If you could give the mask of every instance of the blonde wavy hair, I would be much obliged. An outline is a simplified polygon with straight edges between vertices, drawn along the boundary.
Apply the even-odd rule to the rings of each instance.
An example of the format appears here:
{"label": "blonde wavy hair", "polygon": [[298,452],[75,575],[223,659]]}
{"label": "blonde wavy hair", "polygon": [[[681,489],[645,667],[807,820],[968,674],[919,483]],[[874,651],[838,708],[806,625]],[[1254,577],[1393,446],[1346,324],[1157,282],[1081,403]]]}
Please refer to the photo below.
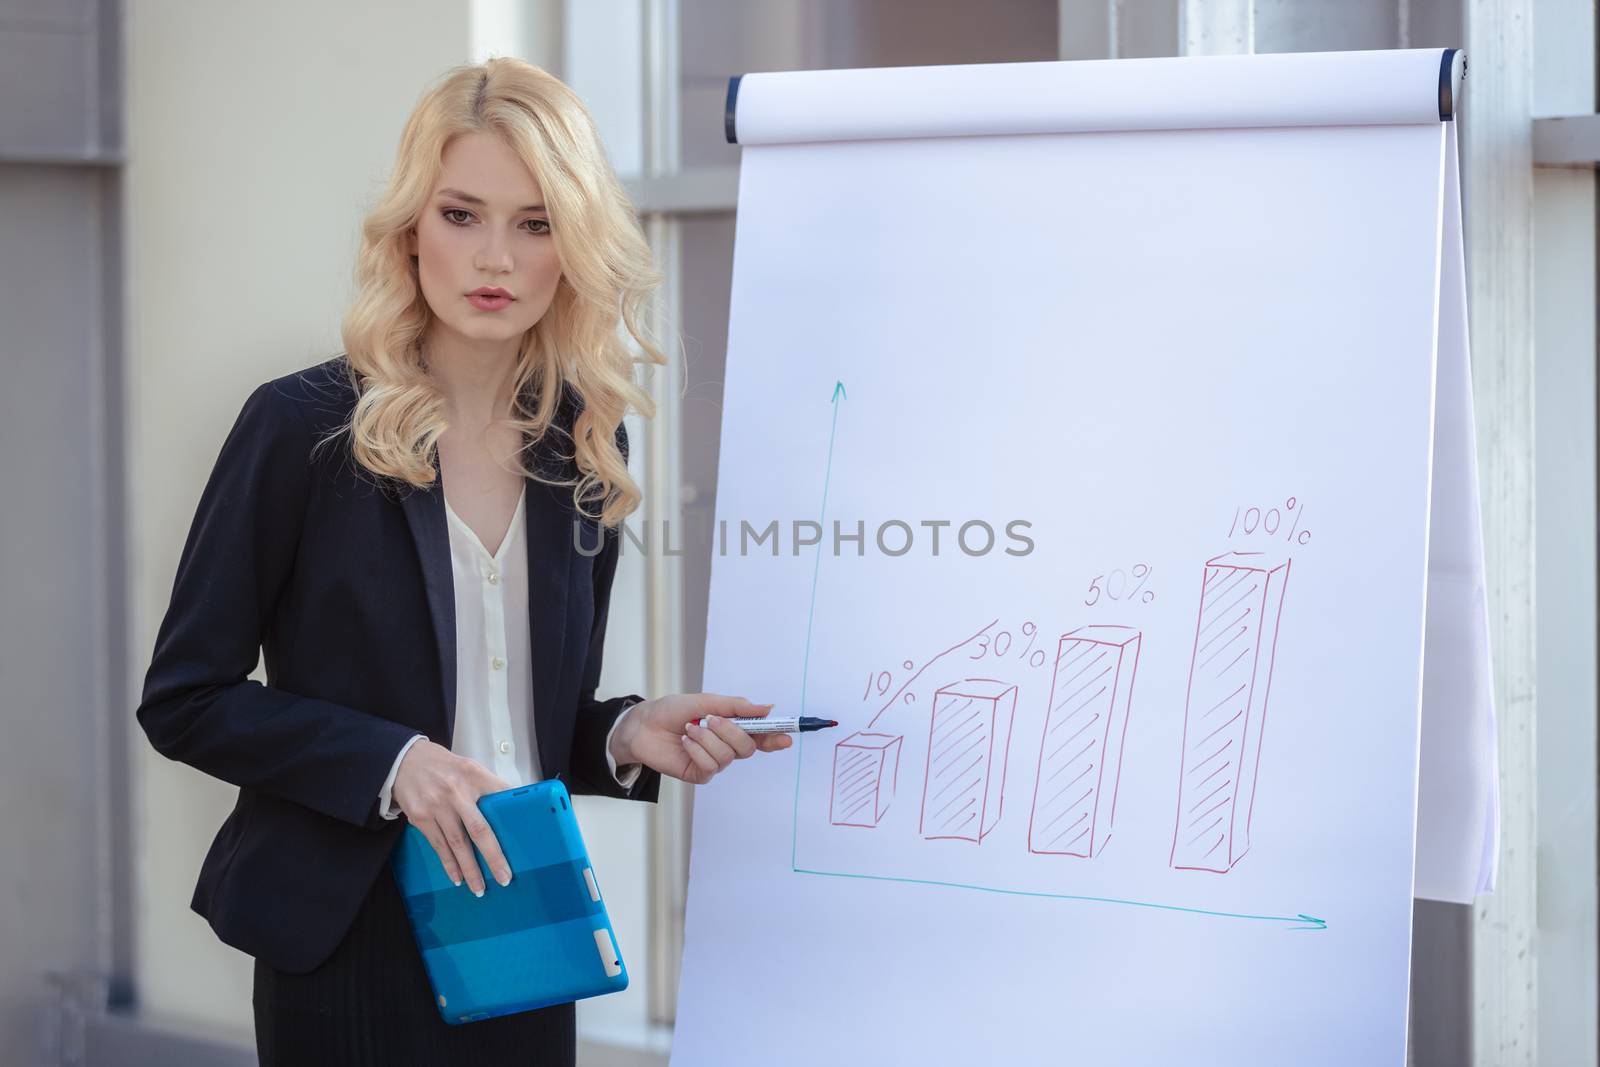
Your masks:
{"label": "blonde wavy hair", "polygon": [[[648,418],[655,414],[654,402],[634,378],[635,363],[665,364],[666,356],[646,332],[647,302],[660,282],[631,202],[611,166],[589,112],[572,89],[543,69],[513,57],[494,57],[483,63],[452,67],[422,96],[405,125],[388,185],[364,220],[356,275],[357,294],[341,325],[350,382],[358,397],[350,421],[335,433],[349,432],[353,459],[373,474],[423,488],[435,482],[436,440],[446,428],[442,396],[428,375],[421,343],[433,318],[406,242],[440,179],[444,147],[457,135],[476,131],[498,134],[536,177],[543,192],[561,265],[558,289],[546,314],[526,332],[519,346],[513,380],[513,415],[494,424],[519,427],[532,446],[553,435],[570,439],[570,453],[557,441],[549,452],[561,462],[528,464],[521,453],[516,464],[522,475],[550,485],[572,486],[576,510],[612,528],[639,506],[642,495],[621,453],[622,420],[630,405]],[[618,330],[619,322],[643,355],[635,355]],[[585,506],[599,502],[598,516]]]}

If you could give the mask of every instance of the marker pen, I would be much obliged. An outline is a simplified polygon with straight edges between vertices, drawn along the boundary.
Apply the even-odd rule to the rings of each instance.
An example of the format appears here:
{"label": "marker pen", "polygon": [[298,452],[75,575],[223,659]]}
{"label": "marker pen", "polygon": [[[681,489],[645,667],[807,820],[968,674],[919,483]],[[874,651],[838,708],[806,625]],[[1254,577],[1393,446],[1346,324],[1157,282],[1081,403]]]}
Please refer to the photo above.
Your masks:
{"label": "marker pen", "polygon": [[[809,732],[831,727],[835,727],[839,724],[834,720],[811,717],[784,716],[784,717],[727,718],[728,722],[753,735],[784,733]],[[695,722],[703,729],[709,729],[709,718],[703,718]]]}

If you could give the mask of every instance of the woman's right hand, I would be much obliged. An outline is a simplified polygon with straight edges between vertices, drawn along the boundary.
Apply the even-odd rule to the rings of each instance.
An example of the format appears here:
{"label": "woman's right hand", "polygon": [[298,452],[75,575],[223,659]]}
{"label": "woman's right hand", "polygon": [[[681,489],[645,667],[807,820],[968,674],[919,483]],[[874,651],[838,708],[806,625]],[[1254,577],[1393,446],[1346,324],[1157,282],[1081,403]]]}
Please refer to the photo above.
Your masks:
{"label": "woman's right hand", "polygon": [[412,745],[400,764],[390,797],[435,849],[449,878],[459,887],[464,875],[473,893],[481,898],[485,890],[484,876],[473,852],[473,844],[481,852],[496,880],[503,886],[508,884],[512,874],[497,840],[476,802],[480,796],[513,787],[473,759],[455,754],[447,748],[425,738]]}

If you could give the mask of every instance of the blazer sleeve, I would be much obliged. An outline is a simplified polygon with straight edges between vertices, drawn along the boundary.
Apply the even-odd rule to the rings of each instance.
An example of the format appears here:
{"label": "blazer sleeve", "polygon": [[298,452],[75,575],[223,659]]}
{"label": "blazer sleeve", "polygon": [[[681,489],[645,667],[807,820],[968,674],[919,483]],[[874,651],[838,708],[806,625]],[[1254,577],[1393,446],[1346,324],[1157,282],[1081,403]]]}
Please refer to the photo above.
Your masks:
{"label": "blazer sleeve", "polygon": [[277,796],[346,822],[374,829],[387,825],[377,813],[377,798],[397,753],[418,732],[399,723],[343,705],[299,695],[249,680],[280,596],[292,572],[311,485],[311,430],[300,411],[268,382],[251,393],[223,445],[201,496],[178,566],[169,605],[159,630],[136,717],[157,752],[229,783]]}
{"label": "blazer sleeve", "polygon": [[[659,798],[660,773],[644,765],[631,788],[623,788],[611,773],[606,754],[608,736],[614,723],[627,706],[645,699],[635,693],[598,701],[595,695],[599,684],[611,592],[620,553],[620,528],[605,529],[601,550],[592,558],[595,610],[585,666],[579,693],[579,702],[569,762],[572,792],[654,802]],[[626,461],[628,454],[628,442],[625,427],[618,425],[618,444]]]}

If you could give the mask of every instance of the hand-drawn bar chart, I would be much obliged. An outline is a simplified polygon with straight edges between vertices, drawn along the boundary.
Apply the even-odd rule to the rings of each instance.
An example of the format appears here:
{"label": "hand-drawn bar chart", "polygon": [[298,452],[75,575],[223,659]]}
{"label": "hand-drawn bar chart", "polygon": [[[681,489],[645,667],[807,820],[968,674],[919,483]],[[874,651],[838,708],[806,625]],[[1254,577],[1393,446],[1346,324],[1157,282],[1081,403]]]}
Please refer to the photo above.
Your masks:
{"label": "hand-drawn bar chart", "polygon": [[1236,552],[1217,556],[1206,563],[1187,693],[1177,816],[1170,864],[1173,868],[1228,872],[1249,849],[1251,819],[1275,650],[1290,559]]}
{"label": "hand-drawn bar chart", "polygon": [[1017,700],[1017,686],[997,679],[969,678],[937,689],[933,703],[929,750],[920,825],[921,836],[928,839],[961,839],[979,842],[991,831],[1002,813],[1004,783],[1012,724]]}
{"label": "hand-drawn bar chart", "polygon": [[902,736],[885,733],[858,731],[835,745],[829,822],[839,826],[875,827],[879,824],[893,799],[897,778]]}
{"label": "hand-drawn bar chart", "polygon": [[1113,824],[1124,737],[1141,644],[1141,631],[1126,626],[1090,625],[1065,634],[1059,641],[1036,779],[1028,839],[1030,852],[1091,858],[1099,854],[1109,840]]}

